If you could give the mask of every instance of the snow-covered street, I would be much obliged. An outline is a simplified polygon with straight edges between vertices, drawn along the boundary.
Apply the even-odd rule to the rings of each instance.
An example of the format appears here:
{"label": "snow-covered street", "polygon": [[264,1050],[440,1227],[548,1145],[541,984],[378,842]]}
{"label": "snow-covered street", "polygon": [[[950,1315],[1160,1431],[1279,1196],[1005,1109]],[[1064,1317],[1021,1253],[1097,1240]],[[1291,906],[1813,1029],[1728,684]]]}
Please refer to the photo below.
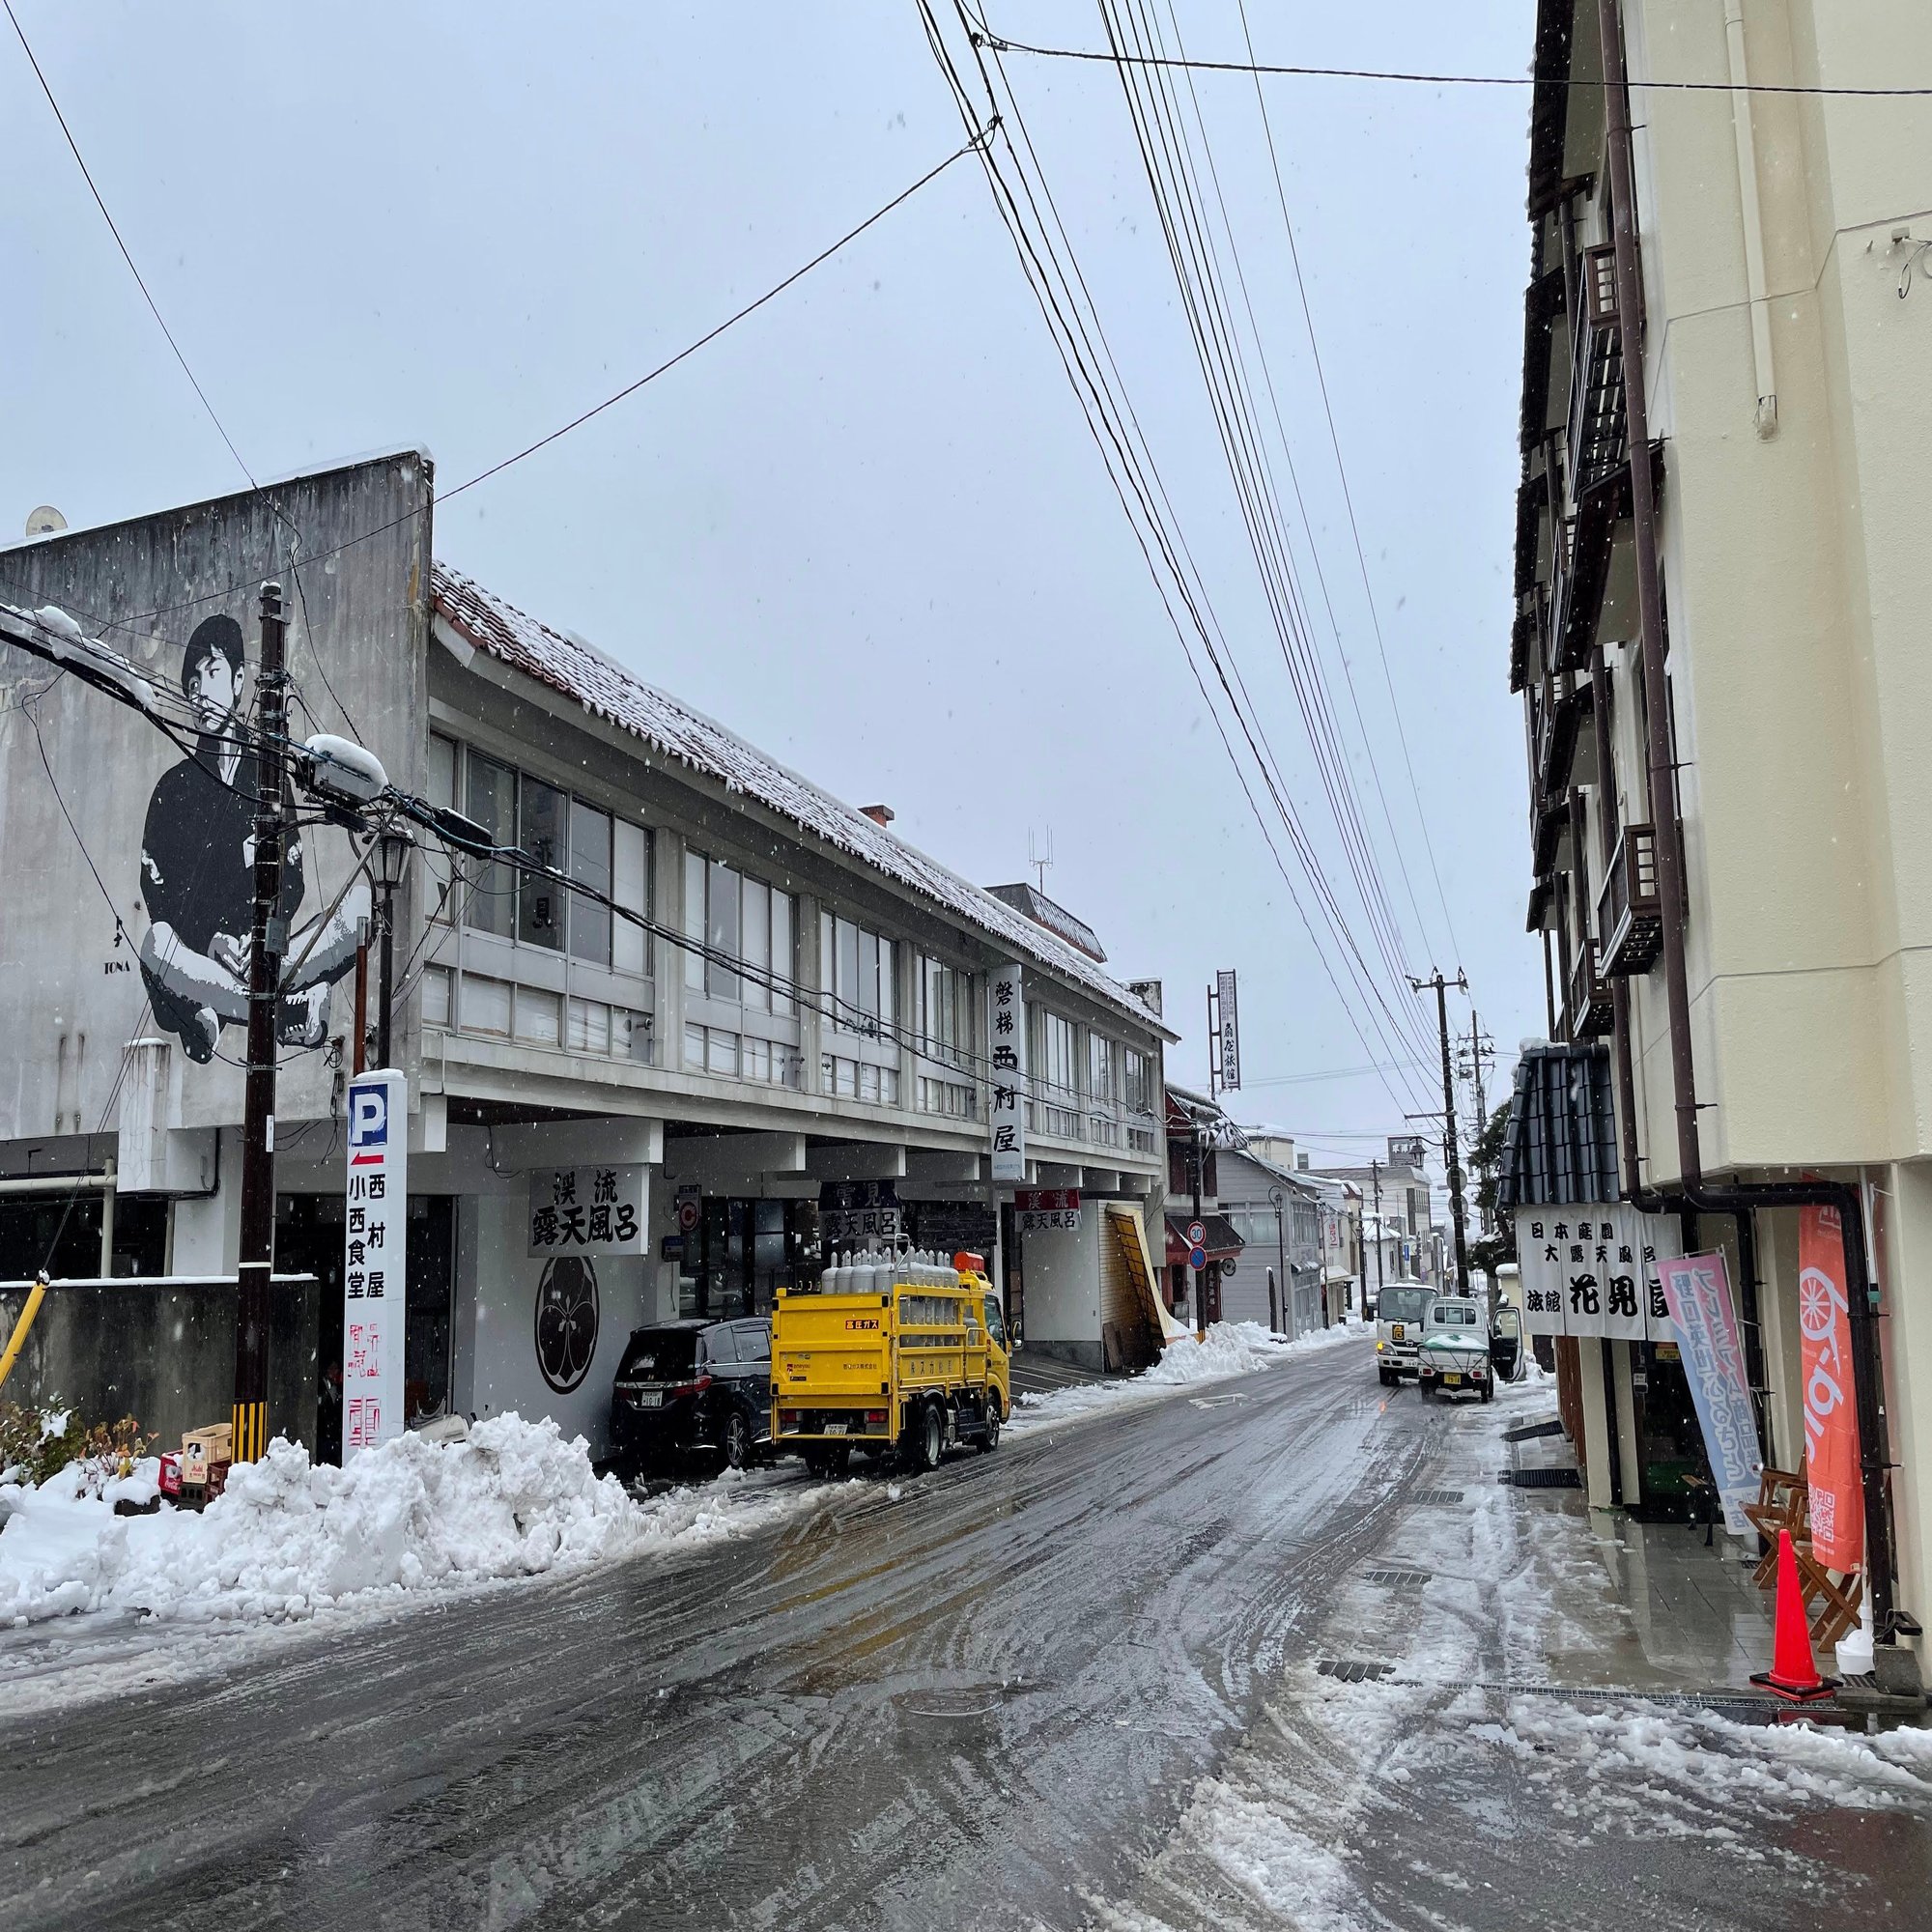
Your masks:
{"label": "snow-covered street", "polygon": [[[1230,1332],[1128,1388],[1052,1396],[992,1458],[965,1452],[923,1480],[810,1485],[784,1470],[672,1490],[616,1510],[586,1471],[565,1509],[528,1513],[529,1458],[563,1453],[531,1438],[471,1444],[500,1464],[488,1483],[403,1463],[355,1507],[287,1464],[278,1491],[191,1523],[232,1555],[217,1588],[180,1592],[165,1622],[113,1607],[156,1563],[128,1554],[99,1583],[107,1608],[36,1623],[2,1639],[0,1876],[20,1926],[148,1927],[281,1921],[318,1927],[634,1924],[1060,1927],[1117,1932],[1413,1927],[1763,1927],[1917,1922],[1932,1836],[1932,1752],[1918,1730],[1873,1739],[1751,1722],[1734,1689],[1704,1699],[1667,1663],[1621,1686],[1577,1673],[1576,1657],[1642,1658],[1579,1503],[1498,1485],[1503,1429],[1551,1412],[1547,1384],[1454,1406],[1381,1388],[1359,1332],[1292,1348]],[[360,1591],[327,1592],[353,1549]],[[182,1779],[193,1777],[193,1830],[183,1830]]]}

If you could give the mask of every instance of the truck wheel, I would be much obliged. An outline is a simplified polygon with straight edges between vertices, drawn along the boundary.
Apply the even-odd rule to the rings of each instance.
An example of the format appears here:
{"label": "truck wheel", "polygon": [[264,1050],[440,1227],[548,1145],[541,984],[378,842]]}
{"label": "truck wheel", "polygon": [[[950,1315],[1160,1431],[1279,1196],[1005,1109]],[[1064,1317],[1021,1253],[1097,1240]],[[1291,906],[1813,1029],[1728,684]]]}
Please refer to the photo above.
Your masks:
{"label": "truck wheel", "polygon": [[1492,1386],[1491,1381],[1487,1379],[1480,1385],[1480,1401],[1486,1405],[1492,1400]]}
{"label": "truck wheel", "polygon": [[943,1420],[937,1404],[928,1403],[923,1407],[916,1425],[914,1463],[918,1472],[928,1472],[938,1467],[943,1451],[944,1437]]}
{"label": "truck wheel", "polygon": [[1001,1428],[1000,1408],[997,1395],[989,1394],[986,1402],[983,1432],[979,1444],[981,1453],[989,1453],[997,1448],[1000,1439]]}

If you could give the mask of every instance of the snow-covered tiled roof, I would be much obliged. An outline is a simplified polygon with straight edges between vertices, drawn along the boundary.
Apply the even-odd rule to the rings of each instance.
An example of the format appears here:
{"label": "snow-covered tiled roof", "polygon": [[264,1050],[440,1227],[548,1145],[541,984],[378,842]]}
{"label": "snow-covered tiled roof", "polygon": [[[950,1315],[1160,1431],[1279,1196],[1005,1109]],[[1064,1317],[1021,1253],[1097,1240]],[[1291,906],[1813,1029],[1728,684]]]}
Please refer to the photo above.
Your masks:
{"label": "snow-covered tiled roof", "polygon": [[1158,1014],[1079,952],[984,890],[967,881],[702,714],[637,678],[590,644],[526,614],[447,564],[433,565],[434,612],[465,641],[568,697],[641,740],[659,754],[768,808],[814,837],[972,925],[1024,960],[1038,962],[1109,1006],[1172,1037]]}

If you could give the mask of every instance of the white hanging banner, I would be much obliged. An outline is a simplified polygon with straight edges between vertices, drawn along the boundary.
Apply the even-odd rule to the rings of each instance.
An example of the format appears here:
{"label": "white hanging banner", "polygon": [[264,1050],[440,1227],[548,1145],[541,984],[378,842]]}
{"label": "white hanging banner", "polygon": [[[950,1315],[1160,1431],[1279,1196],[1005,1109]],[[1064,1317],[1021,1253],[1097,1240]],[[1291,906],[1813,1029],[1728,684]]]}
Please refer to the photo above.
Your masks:
{"label": "white hanging banner", "polygon": [[988,984],[988,1037],[991,1067],[988,1109],[992,1180],[1026,1180],[1026,1019],[1021,967],[1015,962],[995,970]]}
{"label": "white hanging banner", "polygon": [[1669,1217],[1649,1215],[1621,1203],[1520,1208],[1515,1220],[1527,1333],[1662,1343],[1674,1339],[1658,1276],[1659,1262],[1680,1253],[1676,1223]]}
{"label": "white hanging banner", "polygon": [[363,1074],[351,1080],[346,1096],[347,1147],[344,1296],[342,1460],[346,1466],[355,1455],[403,1434],[405,1317],[407,1297],[407,1088],[404,1074],[393,1070]]}

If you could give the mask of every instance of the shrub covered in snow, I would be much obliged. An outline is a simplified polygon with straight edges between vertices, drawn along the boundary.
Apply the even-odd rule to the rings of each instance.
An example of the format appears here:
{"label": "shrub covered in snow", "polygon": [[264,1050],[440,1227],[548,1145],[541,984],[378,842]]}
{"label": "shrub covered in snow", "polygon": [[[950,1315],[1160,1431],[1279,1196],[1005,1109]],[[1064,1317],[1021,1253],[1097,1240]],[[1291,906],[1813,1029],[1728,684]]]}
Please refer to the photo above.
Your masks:
{"label": "shrub covered in snow", "polygon": [[0,1484],[41,1484],[75,1463],[81,1465],[80,1493],[100,1497],[111,1481],[129,1474],[135,1462],[144,1456],[152,1440],[131,1414],[114,1423],[85,1424],[77,1411],[56,1398],[39,1405],[0,1404]]}

